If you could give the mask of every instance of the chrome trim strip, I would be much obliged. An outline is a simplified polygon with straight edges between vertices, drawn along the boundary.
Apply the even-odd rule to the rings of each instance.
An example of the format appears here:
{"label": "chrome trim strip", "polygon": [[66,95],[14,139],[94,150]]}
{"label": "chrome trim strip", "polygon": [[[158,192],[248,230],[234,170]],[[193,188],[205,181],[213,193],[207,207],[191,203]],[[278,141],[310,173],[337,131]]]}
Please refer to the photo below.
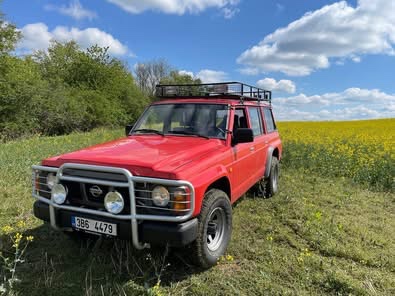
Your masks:
{"label": "chrome trim strip", "polygon": [[[149,245],[141,243],[138,238],[138,221],[145,220],[171,222],[183,222],[191,218],[194,211],[195,201],[195,193],[194,188],[190,182],[181,180],[174,180],[153,178],[133,176],[128,170],[121,168],[104,166],[90,165],[71,163],[65,163],[59,168],[36,165],[32,166],[33,172],[33,185],[32,196],[37,199],[49,205],[51,226],[57,230],[66,230],[59,228],[56,224],[55,209],[60,209],[101,216],[115,219],[131,221],[132,237],[133,246],[137,249],[141,249],[149,247]],[[48,199],[40,196],[35,192],[35,179],[36,171],[44,171],[56,173],[56,181],[64,180],[84,183],[88,183],[118,187],[128,187],[130,199],[130,215],[115,215],[108,212],[77,207],[64,205],[57,205],[52,199]],[[190,209],[182,216],[149,215],[136,213],[136,199],[134,187],[134,182],[158,184],[172,186],[185,186],[189,188],[190,194]],[[121,182],[109,181],[80,177],[75,177],[63,175],[63,171],[68,168],[92,171],[107,172],[121,174],[126,177],[127,182]]]}
{"label": "chrome trim strip", "polygon": [[55,174],[58,170],[58,168],[51,167],[45,166],[33,165],[32,168],[34,170],[41,170],[51,172],[55,172]]}
{"label": "chrome trim strip", "polygon": [[168,208],[159,208],[154,206],[136,205],[136,207],[143,208],[153,209],[158,210],[166,211],[183,212],[189,211],[189,209],[182,209],[176,210]]}

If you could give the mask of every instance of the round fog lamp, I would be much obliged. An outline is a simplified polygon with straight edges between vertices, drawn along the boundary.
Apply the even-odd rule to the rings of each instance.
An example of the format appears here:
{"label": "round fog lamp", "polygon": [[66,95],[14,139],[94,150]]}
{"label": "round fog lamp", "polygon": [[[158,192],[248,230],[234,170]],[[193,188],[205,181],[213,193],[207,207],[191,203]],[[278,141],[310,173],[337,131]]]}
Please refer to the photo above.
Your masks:
{"label": "round fog lamp", "polygon": [[65,202],[67,195],[67,188],[61,184],[55,184],[52,188],[51,192],[51,196],[54,202],[58,204],[62,204]]}
{"label": "round fog lamp", "polygon": [[49,189],[52,189],[56,182],[56,175],[52,173],[49,173],[46,178],[46,184]]}
{"label": "round fog lamp", "polygon": [[120,193],[116,191],[112,191],[107,193],[104,200],[104,205],[107,211],[113,214],[117,214],[121,212],[123,210],[124,206],[124,200],[121,194]]}
{"label": "round fog lamp", "polygon": [[168,202],[169,204],[170,196],[169,192],[165,187],[161,186],[156,186],[152,191],[152,198],[153,202],[156,206],[163,207],[167,206]]}

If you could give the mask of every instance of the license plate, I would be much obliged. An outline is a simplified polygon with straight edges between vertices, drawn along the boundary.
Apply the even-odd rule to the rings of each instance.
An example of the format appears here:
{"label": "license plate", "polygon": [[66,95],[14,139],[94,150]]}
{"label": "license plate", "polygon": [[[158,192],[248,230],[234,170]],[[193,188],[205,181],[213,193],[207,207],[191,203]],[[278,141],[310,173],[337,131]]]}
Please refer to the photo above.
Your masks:
{"label": "license plate", "polygon": [[117,225],[112,223],[109,223],[101,221],[79,217],[72,216],[71,221],[72,227],[79,230],[83,230],[89,232],[99,233],[114,236],[118,235],[117,234]]}

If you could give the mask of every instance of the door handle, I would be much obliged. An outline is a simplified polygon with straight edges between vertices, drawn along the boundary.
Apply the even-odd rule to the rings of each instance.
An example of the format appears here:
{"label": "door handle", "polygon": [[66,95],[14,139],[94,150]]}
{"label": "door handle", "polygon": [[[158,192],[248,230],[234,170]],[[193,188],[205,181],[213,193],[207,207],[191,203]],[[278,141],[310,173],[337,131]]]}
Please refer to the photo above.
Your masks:
{"label": "door handle", "polygon": [[255,150],[255,147],[253,146],[249,148],[251,149],[250,150],[251,152]]}

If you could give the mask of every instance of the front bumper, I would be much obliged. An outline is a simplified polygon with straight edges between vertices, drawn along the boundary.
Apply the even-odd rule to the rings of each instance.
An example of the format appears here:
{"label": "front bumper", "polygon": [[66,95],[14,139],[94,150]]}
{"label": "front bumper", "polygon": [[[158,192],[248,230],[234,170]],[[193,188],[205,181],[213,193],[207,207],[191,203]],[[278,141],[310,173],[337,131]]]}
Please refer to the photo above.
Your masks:
{"label": "front bumper", "polygon": [[[193,185],[187,181],[162,179],[134,176],[127,170],[122,168],[70,163],[65,163],[59,168],[40,166],[33,166],[33,190],[32,195],[40,203],[35,203],[35,213],[36,217],[49,222],[54,229],[62,231],[72,231],[71,224],[71,216],[76,214],[80,217],[84,217],[103,221],[107,221],[119,225],[118,233],[121,233],[121,237],[131,238],[133,244],[136,249],[141,249],[149,247],[149,243],[143,241],[150,241],[153,243],[169,243],[175,245],[179,244],[183,245],[193,241],[196,237],[197,220],[192,218],[194,210],[194,202],[195,194]],[[44,171],[56,173],[56,183],[66,181],[127,188],[129,195],[130,213],[115,215],[105,211],[83,207],[64,204],[60,205],[55,203],[53,200],[39,195],[36,184],[36,176],[39,171]],[[136,206],[136,197],[134,191],[134,182],[144,183],[144,182],[166,186],[184,186],[188,188],[190,198],[188,202],[190,206],[181,216],[142,214],[137,213]],[[101,178],[94,178],[82,176],[73,176],[65,173],[67,169],[72,169],[113,174],[124,175],[123,181],[108,180]]]}
{"label": "front bumper", "polygon": [[[146,221],[141,221],[138,225],[139,241],[155,245],[164,245],[168,244],[172,246],[185,246],[192,242],[196,239],[198,222],[197,218],[195,218],[182,223]],[[113,218],[99,217],[89,214],[82,214],[78,212],[58,209],[56,209],[55,214],[56,224],[61,228],[68,230],[72,230],[71,221],[71,216],[77,216],[117,224],[118,232],[118,238],[125,239],[132,239],[132,233],[129,221],[123,220],[118,220]],[[33,204],[34,216],[44,221],[50,222],[50,214],[49,205],[38,200]]]}

